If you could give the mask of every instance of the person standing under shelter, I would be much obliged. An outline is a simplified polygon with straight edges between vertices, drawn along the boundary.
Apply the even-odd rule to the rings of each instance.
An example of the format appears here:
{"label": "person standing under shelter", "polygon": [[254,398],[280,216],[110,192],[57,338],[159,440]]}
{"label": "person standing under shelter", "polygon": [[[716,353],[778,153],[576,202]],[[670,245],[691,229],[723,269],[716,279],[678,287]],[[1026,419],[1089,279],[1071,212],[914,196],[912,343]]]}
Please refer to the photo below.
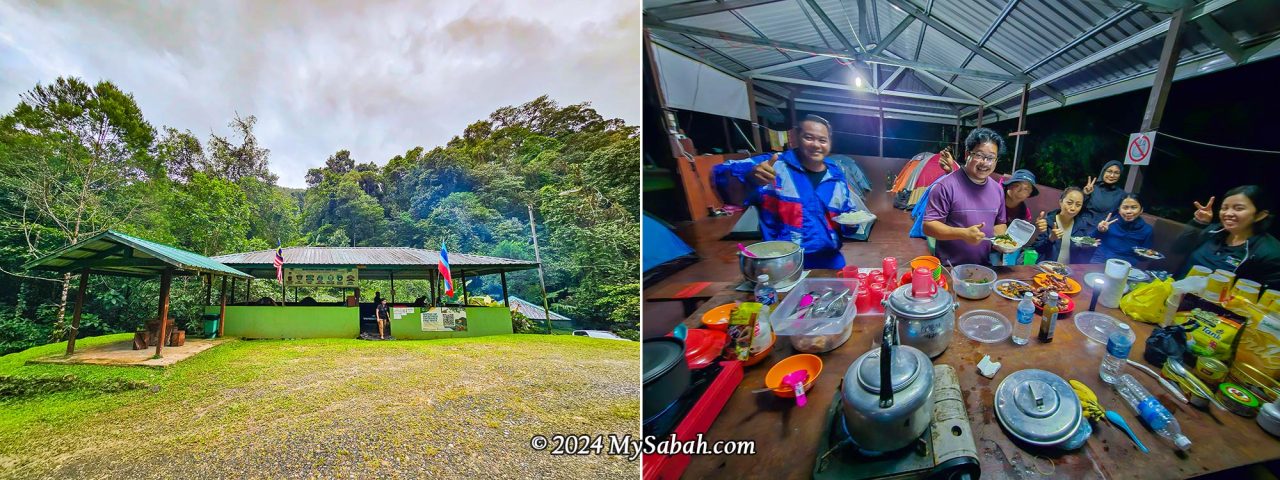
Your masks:
{"label": "person standing under shelter", "polygon": [[389,308],[386,299],[384,298],[377,303],[375,310],[375,315],[379,332],[379,339],[386,339],[385,328],[389,321]]}
{"label": "person standing under shelter", "polygon": [[945,263],[960,264],[989,264],[988,253],[992,250],[987,238],[1004,234],[1007,228],[1004,190],[998,182],[988,179],[994,170],[999,153],[1004,147],[1003,138],[992,129],[978,128],[970,132],[965,141],[966,154],[964,166],[960,171],[944,177],[932,187],[925,210],[923,228],[925,234],[937,240],[936,256]]}
{"label": "person standing under shelter", "polygon": [[827,120],[815,115],[808,115],[796,126],[794,147],[779,154],[761,155],[747,159],[726,162],[715,169],[716,177],[731,176],[758,187],[748,193],[747,204],[759,206],[761,232],[765,241],[791,241],[801,246],[805,251],[804,264],[805,268],[840,269],[846,265],[840,251],[843,235],[853,235],[854,228],[836,223],[834,218],[840,214],[857,210],[850,187],[838,165],[826,158],[831,148],[831,127]]}

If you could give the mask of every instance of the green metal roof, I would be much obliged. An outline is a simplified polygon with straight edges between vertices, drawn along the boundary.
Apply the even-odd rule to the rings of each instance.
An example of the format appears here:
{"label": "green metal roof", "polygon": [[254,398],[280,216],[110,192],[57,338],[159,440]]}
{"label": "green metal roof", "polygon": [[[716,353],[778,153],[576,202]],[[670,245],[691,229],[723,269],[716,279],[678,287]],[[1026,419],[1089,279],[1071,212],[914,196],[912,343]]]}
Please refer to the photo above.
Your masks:
{"label": "green metal roof", "polygon": [[107,230],[90,238],[58,250],[24,265],[25,269],[65,272],[75,272],[89,267],[91,274],[145,277],[159,275],[165,268],[173,267],[177,274],[203,274],[224,275],[243,278],[251,278],[247,274],[205,256],[163,244],[135,237],[111,230]]}

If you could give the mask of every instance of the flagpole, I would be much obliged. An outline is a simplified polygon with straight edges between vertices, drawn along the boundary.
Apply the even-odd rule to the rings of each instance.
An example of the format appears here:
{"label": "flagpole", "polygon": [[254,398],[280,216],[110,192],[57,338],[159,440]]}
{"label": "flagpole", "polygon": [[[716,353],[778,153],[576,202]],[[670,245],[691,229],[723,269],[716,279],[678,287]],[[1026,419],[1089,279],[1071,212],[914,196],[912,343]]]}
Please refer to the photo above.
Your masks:
{"label": "flagpole", "polygon": [[527,204],[531,230],[531,234],[535,251],[535,259],[538,264],[538,270],[544,310],[544,317],[547,324],[548,334],[552,334],[551,319],[549,315],[549,310],[543,269],[539,251],[537,236],[531,204]]}

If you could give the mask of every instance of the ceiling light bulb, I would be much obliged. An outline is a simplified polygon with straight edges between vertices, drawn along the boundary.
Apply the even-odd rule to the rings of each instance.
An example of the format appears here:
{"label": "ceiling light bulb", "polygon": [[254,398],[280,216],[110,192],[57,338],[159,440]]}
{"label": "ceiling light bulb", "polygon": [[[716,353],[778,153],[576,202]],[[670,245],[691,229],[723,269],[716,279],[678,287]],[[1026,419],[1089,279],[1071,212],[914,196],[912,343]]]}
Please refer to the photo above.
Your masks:
{"label": "ceiling light bulb", "polygon": [[863,88],[864,84],[863,79],[859,76],[855,76],[855,86],[858,88]]}

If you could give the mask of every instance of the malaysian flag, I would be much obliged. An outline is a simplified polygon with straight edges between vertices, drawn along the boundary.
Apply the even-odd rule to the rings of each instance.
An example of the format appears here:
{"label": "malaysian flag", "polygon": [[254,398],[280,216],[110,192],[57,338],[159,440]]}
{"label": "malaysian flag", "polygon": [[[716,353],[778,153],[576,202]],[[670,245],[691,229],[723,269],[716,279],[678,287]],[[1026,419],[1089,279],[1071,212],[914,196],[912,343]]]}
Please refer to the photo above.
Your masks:
{"label": "malaysian flag", "polygon": [[278,243],[278,248],[275,257],[274,256],[273,264],[277,271],[277,279],[283,286],[283,272],[284,258],[282,252],[282,244]]}
{"label": "malaysian flag", "polygon": [[449,297],[453,297],[454,293],[450,267],[448,260],[447,251],[444,242],[442,242],[442,248],[440,252],[440,261],[438,265],[438,270],[444,281],[444,285],[446,290],[445,294]]}

